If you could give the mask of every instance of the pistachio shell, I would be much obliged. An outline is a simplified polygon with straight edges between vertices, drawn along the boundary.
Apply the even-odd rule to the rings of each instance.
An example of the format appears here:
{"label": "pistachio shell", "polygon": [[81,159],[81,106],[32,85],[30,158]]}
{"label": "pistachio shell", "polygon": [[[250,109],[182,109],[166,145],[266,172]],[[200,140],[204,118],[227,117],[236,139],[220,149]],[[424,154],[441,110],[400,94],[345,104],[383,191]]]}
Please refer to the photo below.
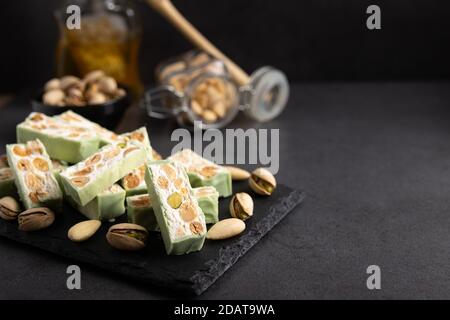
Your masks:
{"label": "pistachio shell", "polygon": [[104,103],[107,101],[107,97],[102,93],[100,92],[96,92],[98,93],[94,93],[91,95],[90,96],[88,100],[88,104],[91,105],[103,104]]}
{"label": "pistachio shell", "polygon": [[86,240],[93,236],[101,226],[101,222],[97,220],[87,220],[76,224],[69,229],[68,234],[68,238],[73,241],[76,242],[81,242]]}
{"label": "pistachio shell", "polygon": [[145,247],[148,236],[148,233],[146,229],[138,225],[129,223],[120,223],[112,226],[109,230],[106,236],[108,243],[113,247],[119,250],[130,251],[134,251],[139,250]]}
{"label": "pistachio shell", "polygon": [[19,203],[13,198],[8,196],[0,199],[0,217],[5,220],[15,220],[20,212],[20,207]]}
{"label": "pistachio shell", "polygon": [[237,193],[232,199],[230,203],[230,213],[232,217],[240,219],[244,221],[251,217],[253,214],[254,205],[253,200],[249,194],[245,193]]}
{"label": "pistachio shell", "polygon": [[42,208],[35,208],[29,209],[19,214],[18,217],[19,230],[24,231],[34,231],[43,229],[48,227],[54,222],[55,218],[55,214],[48,208],[40,207]]}
{"label": "pistachio shell", "polygon": [[95,70],[88,73],[84,76],[83,81],[87,84],[93,82],[94,82],[105,76],[105,73],[101,70]]}
{"label": "pistachio shell", "polygon": [[48,91],[43,95],[42,99],[45,104],[50,105],[62,105],[63,100],[65,97],[65,95],[63,91],[59,89],[56,89]]}
{"label": "pistachio shell", "polygon": [[9,167],[9,166],[6,154],[2,154],[1,156],[0,154],[0,168],[4,168]]}
{"label": "pistachio shell", "polygon": [[251,176],[249,179],[249,184],[252,190],[256,193],[262,195],[271,195],[276,187],[276,181],[274,176],[267,170],[263,168],[258,168],[252,172]]}
{"label": "pistachio shell", "polygon": [[247,171],[243,169],[231,166],[224,166],[225,169],[231,174],[232,180],[240,181],[241,180],[245,180],[249,178],[250,177],[250,173]]}
{"label": "pistachio shell", "polygon": [[245,230],[245,224],[242,220],[235,218],[224,219],[224,220],[220,221],[211,227],[206,236],[207,239],[214,240],[221,240],[236,236],[241,233]]}
{"label": "pistachio shell", "polygon": [[45,84],[44,89],[46,91],[48,91],[56,89],[60,89],[60,80],[56,78],[54,78],[50,80]]}
{"label": "pistachio shell", "polygon": [[108,94],[112,94],[116,91],[117,87],[117,83],[114,78],[110,77],[104,77],[98,80],[98,87],[101,92]]}
{"label": "pistachio shell", "polygon": [[64,91],[70,88],[75,87],[80,87],[81,85],[81,80],[77,77],[69,75],[67,76],[65,76],[60,79],[60,89]]}

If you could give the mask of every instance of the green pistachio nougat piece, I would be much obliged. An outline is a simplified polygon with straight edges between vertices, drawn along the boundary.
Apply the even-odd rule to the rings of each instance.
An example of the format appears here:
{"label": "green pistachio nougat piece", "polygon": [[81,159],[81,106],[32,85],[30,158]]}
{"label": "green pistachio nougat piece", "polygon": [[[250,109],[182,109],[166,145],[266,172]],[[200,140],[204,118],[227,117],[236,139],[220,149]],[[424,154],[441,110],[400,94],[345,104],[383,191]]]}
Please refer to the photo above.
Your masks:
{"label": "green pistachio nougat piece", "polygon": [[[150,197],[148,194],[138,195],[126,197],[128,221],[145,227],[149,231],[160,231],[154,213]],[[219,196],[215,188],[207,186],[208,187],[193,188],[194,195],[197,199],[200,208],[205,216],[205,224],[213,224],[218,222],[218,200]]]}
{"label": "green pistachio nougat piece", "polygon": [[87,204],[83,206],[78,205],[75,201],[68,197],[68,201],[72,206],[89,219],[94,220],[99,220],[108,221],[116,218],[120,216],[125,213],[125,190],[117,184],[114,185],[100,193],[91,201]]}
{"label": "green pistachio nougat piece", "polygon": [[205,187],[193,188],[194,196],[198,199],[198,203],[204,214],[205,218],[206,224],[214,224],[219,221],[218,214],[219,213],[218,204],[219,194],[215,188],[210,186]]}
{"label": "green pistachio nougat piece", "polygon": [[126,174],[142,165],[146,163],[146,153],[142,145],[129,140],[128,142],[121,142],[107,145],[103,147],[96,153],[87,159],[79,163],[68,168],[60,173],[62,183],[63,183],[65,192],[79,205],[83,206],[95,198],[98,194],[111,186],[126,175]]}
{"label": "green pistachio nougat piece", "polygon": [[47,152],[51,158],[64,161],[71,163],[76,163],[86,158],[97,151],[99,147],[99,137],[95,132],[81,126],[76,126],[54,118],[49,117],[41,113],[32,112],[25,121],[19,124],[16,129],[17,133],[17,139],[20,144],[31,140],[38,139],[45,145]]}
{"label": "green pistachio nougat piece", "polygon": [[156,219],[160,228],[167,254],[184,254],[199,250],[203,247],[206,231],[205,217],[194,195],[186,173],[182,166],[168,161],[156,161],[150,163],[147,168],[146,175],[146,180]]}
{"label": "green pistachio nougat piece", "polygon": [[54,117],[55,120],[66,125],[76,127],[80,127],[90,131],[92,134],[97,136],[100,142],[100,147],[101,147],[107,144],[118,142],[120,141],[119,136],[113,132],[103,127],[96,123],[89,120],[74,112],[70,110]]}
{"label": "green pistachio nougat piece", "polygon": [[65,170],[68,166],[68,165],[66,162],[58,160],[52,159],[51,160],[53,169],[53,173],[61,189],[62,190],[63,190],[63,186],[61,180],[60,173]]}
{"label": "green pistachio nougat piece", "polygon": [[150,197],[147,193],[139,195],[130,196],[126,198],[127,210],[128,222],[136,224],[141,225],[149,231],[160,231],[153,209]]}
{"label": "green pistachio nougat piece", "polygon": [[8,162],[12,171],[17,189],[21,200],[26,209],[37,207],[49,207],[58,211],[61,207],[63,194],[53,173],[52,163],[43,144],[38,140],[29,141],[25,144],[11,144],[6,146]]}
{"label": "green pistachio nougat piece", "polygon": [[229,197],[232,193],[232,188],[231,175],[227,170],[204,158],[189,149],[185,149],[167,158],[170,160],[179,163],[184,167],[188,174],[190,182],[193,188],[207,186],[212,186],[219,192],[219,196],[224,197]]}
{"label": "green pistachio nougat piece", "polygon": [[[127,196],[129,196],[147,193],[147,187],[145,181],[145,174],[146,166],[144,165],[128,173],[121,181],[122,187],[126,190]],[[126,133],[119,136],[120,139],[124,139],[126,141],[134,141],[142,144],[146,150],[148,162],[153,160],[152,150],[149,137],[145,126],[138,129],[129,133]]]}

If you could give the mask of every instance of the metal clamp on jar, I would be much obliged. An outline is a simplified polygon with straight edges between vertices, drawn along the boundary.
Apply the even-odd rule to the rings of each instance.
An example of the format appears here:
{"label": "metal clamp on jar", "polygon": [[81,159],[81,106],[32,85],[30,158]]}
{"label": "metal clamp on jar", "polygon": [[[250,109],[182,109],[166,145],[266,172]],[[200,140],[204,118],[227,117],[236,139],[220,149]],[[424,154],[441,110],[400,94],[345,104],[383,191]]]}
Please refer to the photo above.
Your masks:
{"label": "metal clamp on jar", "polygon": [[[146,0],[152,7],[167,19],[189,40],[200,49],[209,54],[209,63],[223,64],[223,74],[212,72],[195,71],[198,66],[187,64],[183,71],[193,75],[183,90],[179,90],[175,85],[166,83],[161,87],[147,93],[145,97],[148,113],[152,116],[162,117],[175,116],[180,125],[188,126],[198,120],[204,122],[203,128],[218,128],[224,126],[234,119],[239,110],[243,110],[250,118],[261,122],[271,120],[280,114],[286,105],[289,95],[289,84],[284,73],[272,67],[263,67],[257,70],[250,76],[237,65],[227,57],[194,28],[173,5],[169,0]],[[195,103],[195,93],[199,90],[197,86],[201,87],[203,83],[211,82],[211,80],[218,82],[226,88],[228,94],[236,96],[234,103],[227,106],[227,113],[222,117],[216,113],[217,119],[209,112],[197,114]]]}

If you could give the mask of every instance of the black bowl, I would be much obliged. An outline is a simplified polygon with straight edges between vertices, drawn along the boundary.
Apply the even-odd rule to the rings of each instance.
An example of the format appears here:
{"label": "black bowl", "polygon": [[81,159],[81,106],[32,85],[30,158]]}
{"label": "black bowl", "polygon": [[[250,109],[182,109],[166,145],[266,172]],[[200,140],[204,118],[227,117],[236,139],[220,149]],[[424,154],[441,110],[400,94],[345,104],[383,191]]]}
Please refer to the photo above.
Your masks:
{"label": "black bowl", "polygon": [[32,110],[34,111],[43,113],[50,116],[57,115],[70,110],[92,121],[97,123],[106,128],[112,130],[118,125],[128,107],[131,103],[129,91],[125,88],[122,88],[126,91],[126,95],[118,99],[107,102],[103,104],[80,106],[54,106],[45,104],[42,102],[43,90],[40,91],[32,101]]}

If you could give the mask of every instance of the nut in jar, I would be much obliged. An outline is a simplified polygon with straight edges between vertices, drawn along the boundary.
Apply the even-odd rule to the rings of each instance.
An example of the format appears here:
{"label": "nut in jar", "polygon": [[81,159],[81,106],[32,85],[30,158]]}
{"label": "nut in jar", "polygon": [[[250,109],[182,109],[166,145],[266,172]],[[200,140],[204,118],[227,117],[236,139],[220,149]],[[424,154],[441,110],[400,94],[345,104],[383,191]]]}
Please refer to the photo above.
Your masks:
{"label": "nut in jar", "polygon": [[193,51],[159,65],[156,71],[156,78],[161,86],[146,92],[144,104],[147,110],[148,115],[157,118],[175,118],[180,126],[187,127],[200,126],[204,129],[224,127],[235,118],[238,112],[242,110],[251,118],[258,121],[267,121],[277,116],[283,109],[288,97],[288,84],[284,74],[269,67],[261,68],[252,76],[249,85],[239,87],[227,71],[224,61],[213,58],[204,52]]}

